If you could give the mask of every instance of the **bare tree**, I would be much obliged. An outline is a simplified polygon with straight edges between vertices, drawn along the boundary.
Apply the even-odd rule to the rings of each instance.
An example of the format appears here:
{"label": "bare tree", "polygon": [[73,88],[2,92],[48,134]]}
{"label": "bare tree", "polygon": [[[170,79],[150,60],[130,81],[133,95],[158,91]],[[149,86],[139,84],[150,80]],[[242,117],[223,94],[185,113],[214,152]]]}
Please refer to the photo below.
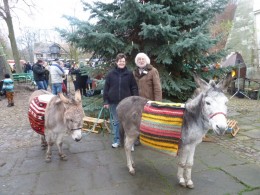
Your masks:
{"label": "bare tree", "polygon": [[9,73],[11,76],[11,70],[6,60],[4,51],[2,46],[0,43],[0,80],[4,79],[4,75],[5,73]]}
{"label": "bare tree", "polygon": [[[18,37],[18,43],[24,47],[24,50],[22,50],[27,52],[25,54],[23,51],[23,54],[26,60],[32,62],[34,61],[34,52],[33,54],[34,48],[34,44],[38,41],[37,39],[39,32],[34,31],[29,28],[24,28],[22,34],[22,36]],[[22,56],[22,53],[21,54]]]}
{"label": "bare tree", "polygon": [[10,9],[9,2],[8,0],[3,0],[3,7],[1,4],[0,11],[0,17],[3,18],[7,25],[8,29],[8,31],[9,35],[8,35],[10,42],[14,59],[15,61],[16,67],[16,71],[18,72],[22,72],[22,68],[20,64],[20,57],[16,41],[15,36],[13,25],[13,23]]}

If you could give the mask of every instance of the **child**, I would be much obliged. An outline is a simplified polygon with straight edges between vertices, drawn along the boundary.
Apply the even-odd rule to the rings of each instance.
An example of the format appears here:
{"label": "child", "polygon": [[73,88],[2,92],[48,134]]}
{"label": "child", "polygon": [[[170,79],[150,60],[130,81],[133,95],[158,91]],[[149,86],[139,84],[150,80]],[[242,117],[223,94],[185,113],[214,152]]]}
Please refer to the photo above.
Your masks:
{"label": "child", "polygon": [[7,108],[8,107],[14,106],[14,102],[13,98],[14,94],[14,84],[9,74],[5,74],[5,79],[3,81],[3,85],[2,90],[6,92],[6,95],[8,102]]}

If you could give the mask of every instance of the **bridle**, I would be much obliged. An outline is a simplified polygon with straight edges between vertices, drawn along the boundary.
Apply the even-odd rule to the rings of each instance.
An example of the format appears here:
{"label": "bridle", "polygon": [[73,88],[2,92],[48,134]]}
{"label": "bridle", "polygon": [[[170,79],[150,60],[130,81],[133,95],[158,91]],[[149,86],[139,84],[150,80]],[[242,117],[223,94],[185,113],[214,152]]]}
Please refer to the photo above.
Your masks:
{"label": "bridle", "polygon": [[81,130],[82,128],[83,127],[78,127],[80,128],[70,129],[72,131]]}
{"label": "bridle", "polygon": [[215,113],[214,113],[210,115],[209,116],[210,119],[217,115],[221,114],[225,116],[226,118],[226,114],[222,112],[217,112]]}

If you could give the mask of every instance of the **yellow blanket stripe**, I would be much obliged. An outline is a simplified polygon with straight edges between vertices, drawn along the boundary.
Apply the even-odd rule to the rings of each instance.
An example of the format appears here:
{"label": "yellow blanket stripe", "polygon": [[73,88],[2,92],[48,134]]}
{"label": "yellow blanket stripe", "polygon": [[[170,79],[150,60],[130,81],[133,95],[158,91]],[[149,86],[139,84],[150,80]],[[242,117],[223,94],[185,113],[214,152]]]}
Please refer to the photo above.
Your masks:
{"label": "yellow blanket stripe", "polygon": [[144,114],[143,112],[142,120],[145,120],[159,123],[164,124],[169,124],[178,126],[182,126],[182,120],[177,122],[171,121],[164,121],[161,119],[154,119],[156,118],[151,119],[148,117],[144,116]]}
{"label": "yellow blanket stripe", "polygon": [[141,136],[145,138],[146,139],[150,139],[148,140],[153,139],[155,141],[160,141],[158,142],[167,141],[171,143],[169,144],[175,144],[179,143],[179,141],[176,137],[176,141],[178,143],[172,143],[175,142],[175,140],[167,138],[160,137],[150,136],[152,135],[143,134],[141,131],[140,136]]}
{"label": "yellow blanket stripe", "polygon": [[161,149],[165,150],[169,150],[173,149],[177,150],[178,148],[178,144],[164,142],[160,142],[145,138],[146,137],[141,136],[140,139],[146,142],[150,143],[150,145],[157,146],[157,147],[161,147]]}
{"label": "yellow blanket stripe", "polygon": [[140,137],[141,144],[143,141],[143,144],[151,147],[154,148],[161,150],[164,150],[172,152],[177,153],[178,149],[178,145],[176,144],[171,148],[166,148],[162,146],[156,145],[156,142],[152,142],[151,140],[146,139],[142,137]]}
{"label": "yellow blanket stripe", "polygon": [[154,103],[161,106],[165,106],[166,108],[166,106],[171,107],[176,107],[185,108],[185,104],[183,103],[172,103],[160,102],[156,101],[152,101],[149,103]]}
{"label": "yellow blanket stripe", "polygon": [[159,119],[165,121],[177,122],[181,122],[182,124],[183,120],[182,118],[174,117],[168,117],[160,115],[149,114],[147,113],[142,113],[142,117],[144,117],[152,119]]}

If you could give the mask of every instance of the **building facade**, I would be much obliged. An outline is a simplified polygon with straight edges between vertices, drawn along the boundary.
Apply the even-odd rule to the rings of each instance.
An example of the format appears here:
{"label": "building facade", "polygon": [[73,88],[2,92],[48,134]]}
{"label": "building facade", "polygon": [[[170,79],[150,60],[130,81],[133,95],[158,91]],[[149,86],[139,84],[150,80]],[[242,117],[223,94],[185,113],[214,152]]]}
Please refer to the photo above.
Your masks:
{"label": "building facade", "polygon": [[49,44],[43,43],[36,43],[34,47],[34,61],[37,61],[37,59],[42,59],[46,61],[51,61],[55,59],[55,58],[64,59],[68,59],[69,57],[69,53],[65,48],[60,45],[56,43]]}

